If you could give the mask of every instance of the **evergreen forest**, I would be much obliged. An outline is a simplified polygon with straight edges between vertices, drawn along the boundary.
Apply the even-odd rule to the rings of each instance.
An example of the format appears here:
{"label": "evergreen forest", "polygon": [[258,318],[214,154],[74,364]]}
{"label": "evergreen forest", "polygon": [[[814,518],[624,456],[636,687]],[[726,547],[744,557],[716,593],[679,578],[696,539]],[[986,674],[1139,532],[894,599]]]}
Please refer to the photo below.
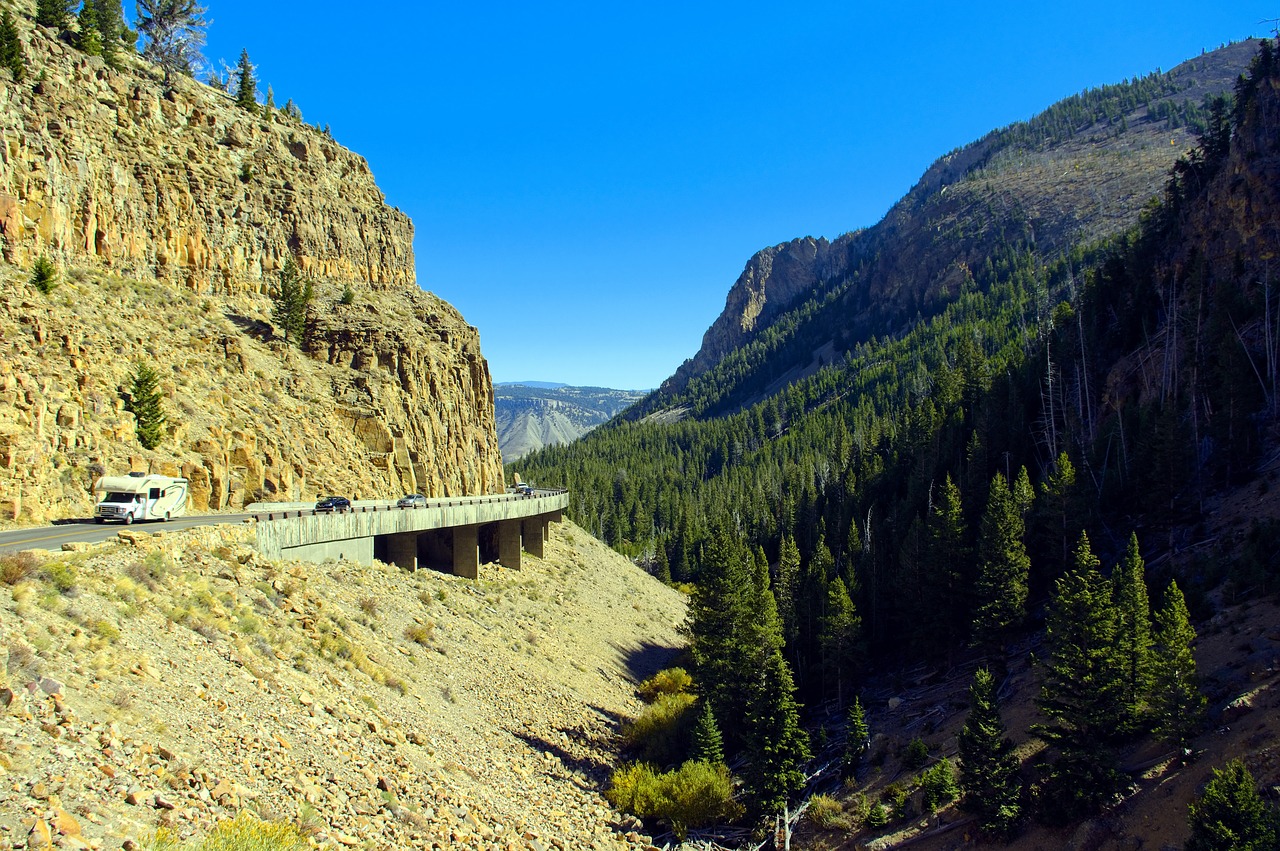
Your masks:
{"label": "evergreen forest", "polygon": [[[1280,68],[1274,42],[1264,41],[1232,92],[1160,117],[1196,127],[1197,146],[1180,158],[1135,225],[1101,240],[1050,249],[1019,233],[985,234],[979,262],[970,252],[963,284],[933,310],[918,303],[913,320],[870,326],[854,307],[867,301],[858,272],[820,288],[717,365],[570,445],[546,448],[520,462],[527,479],[571,488],[573,519],[665,581],[690,589],[693,688],[711,709],[727,757],[737,758],[757,812],[774,812],[803,786],[812,743],[786,719],[846,718],[850,730],[866,730],[858,693],[869,677],[917,665],[979,664],[960,764],[964,802],[990,836],[1009,836],[1026,816],[1060,824],[1098,812],[1125,790],[1116,750],[1141,735],[1184,746],[1205,716],[1190,650],[1197,623],[1212,614],[1213,593],[1229,602],[1274,593],[1280,585],[1275,522],[1256,518],[1242,547],[1230,552],[1206,544],[1206,509],[1215,494],[1253,482],[1275,448],[1280,357],[1280,292],[1273,293],[1280,207],[1274,170],[1280,153]],[[1012,649],[1033,640],[1043,679],[1037,734],[1052,755],[1033,790],[1017,787],[993,694]],[[1122,118],[1126,100],[1152,98],[1168,81],[1155,75],[1067,100],[1031,122],[992,134],[1000,146],[1037,145]],[[816,328],[848,345],[810,374],[779,386],[776,362],[809,355]],[[846,770],[856,770],[864,735],[849,735]]]}

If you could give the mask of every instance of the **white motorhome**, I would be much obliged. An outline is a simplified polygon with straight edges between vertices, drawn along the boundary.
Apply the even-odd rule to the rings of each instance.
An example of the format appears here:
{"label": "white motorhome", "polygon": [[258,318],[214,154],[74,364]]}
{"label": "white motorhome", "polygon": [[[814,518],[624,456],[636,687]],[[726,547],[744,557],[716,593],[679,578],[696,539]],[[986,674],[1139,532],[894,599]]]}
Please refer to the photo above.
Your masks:
{"label": "white motorhome", "polygon": [[167,520],[185,514],[188,497],[188,479],[134,472],[124,476],[105,476],[100,478],[94,486],[95,493],[102,494],[95,510],[95,521],[101,523],[110,520],[120,520],[127,524],[143,520]]}

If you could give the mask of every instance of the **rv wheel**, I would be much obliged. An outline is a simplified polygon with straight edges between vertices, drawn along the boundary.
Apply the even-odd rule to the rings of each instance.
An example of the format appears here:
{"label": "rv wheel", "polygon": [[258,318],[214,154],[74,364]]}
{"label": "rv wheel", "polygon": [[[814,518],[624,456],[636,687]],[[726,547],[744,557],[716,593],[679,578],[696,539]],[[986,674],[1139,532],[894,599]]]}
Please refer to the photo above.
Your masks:
{"label": "rv wheel", "polygon": [[167,523],[170,519],[170,512],[166,511],[164,515],[163,521]]}
{"label": "rv wheel", "polygon": [[126,514],[123,521],[125,525],[131,525],[134,521],[134,516],[131,514]]}
{"label": "rv wheel", "polygon": [[96,523],[101,524],[105,523],[105,518],[102,517],[98,517],[94,519]]}

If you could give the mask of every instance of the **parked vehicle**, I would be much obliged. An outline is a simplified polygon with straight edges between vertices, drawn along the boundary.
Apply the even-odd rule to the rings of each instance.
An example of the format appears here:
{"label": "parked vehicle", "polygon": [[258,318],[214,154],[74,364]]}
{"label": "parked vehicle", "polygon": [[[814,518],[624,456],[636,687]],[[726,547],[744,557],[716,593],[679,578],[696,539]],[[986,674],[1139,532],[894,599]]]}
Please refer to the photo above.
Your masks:
{"label": "parked vehicle", "polygon": [[409,508],[426,507],[427,503],[425,496],[418,494],[410,494],[404,496],[397,501],[396,506],[402,508]]}
{"label": "parked vehicle", "polygon": [[125,476],[103,476],[94,484],[94,492],[102,495],[95,509],[95,522],[102,523],[111,520],[118,520],[128,525],[136,521],[149,520],[167,521],[173,517],[182,516],[185,512],[188,499],[188,479],[140,472],[132,472]]}
{"label": "parked vehicle", "polygon": [[314,509],[315,513],[326,513],[350,511],[352,507],[349,499],[342,496],[326,496],[320,498],[317,502]]}

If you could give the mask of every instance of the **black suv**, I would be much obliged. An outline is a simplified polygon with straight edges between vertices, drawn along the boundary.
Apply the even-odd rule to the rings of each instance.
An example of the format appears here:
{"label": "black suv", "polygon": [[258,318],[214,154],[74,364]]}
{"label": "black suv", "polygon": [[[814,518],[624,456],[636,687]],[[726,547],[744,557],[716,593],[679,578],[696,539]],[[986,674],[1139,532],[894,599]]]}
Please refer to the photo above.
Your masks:
{"label": "black suv", "polygon": [[342,512],[351,510],[351,504],[348,498],[340,496],[327,496],[318,500],[314,509],[315,513],[328,512]]}

